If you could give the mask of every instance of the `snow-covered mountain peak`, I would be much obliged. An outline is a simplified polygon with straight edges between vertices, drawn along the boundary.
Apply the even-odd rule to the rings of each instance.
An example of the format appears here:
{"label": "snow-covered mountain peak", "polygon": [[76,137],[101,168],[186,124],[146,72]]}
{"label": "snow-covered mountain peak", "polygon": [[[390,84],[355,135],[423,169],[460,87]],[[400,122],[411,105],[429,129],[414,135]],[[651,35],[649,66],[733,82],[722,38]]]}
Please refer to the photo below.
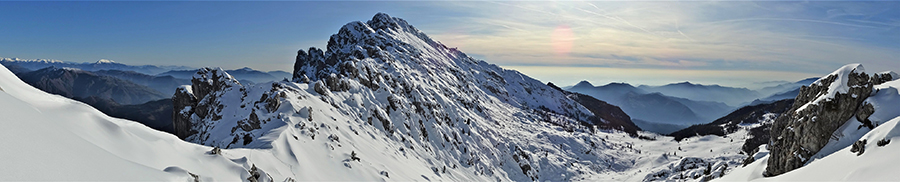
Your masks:
{"label": "snow-covered mountain peak", "polygon": [[107,59],[101,59],[96,62],[94,63],[97,64],[105,64],[116,63],[115,61]]}
{"label": "snow-covered mountain peak", "polygon": [[[363,175],[376,174],[363,179],[383,176],[395,180],[461,180],[465,181],[506,180],[571,180],[581,176],[606,172],[627,165],[624,160],[615,159],[613,152],[589,152],[609,150],[618,144],[606,143],[600,137],[591,137],[593,133],[603,131],[613,135],[637,135],[629,117],[616,107],[597,100],[578,97],[582,101],[595,101],[585,106],[560,90],[518,72],[474,59],[432,40],[401,19],[378,13],[370,22],[350,22],[330,39],[327,50],[315,48],[299,51],[295,65],[293,82],[276,82],[269,84],[243,85],[235,84],[229,88],[211,86],[227,74],[218,69],[195,75],[192,86],[180,88],[173,98],[175,105],[175,131],[185,140],[205,145],[227,148],[255,148],[281,150],[287,145],[300,147],[297,151],[316,151],[302,155],[286,154],[300,158],[323,158],[354,171],[365,171]],[[213,88],[202,94],[199,87]],[[579,161],[577,165],[556,161]]]}
{"label": "snow-covered mountain peak", "polygon": [[370,20],[365,23],[367,24],[375,30],[387,30],[389,29],[406,31],[412,33],[420,33],[418,30],[411,26],[404,20],[400,18],[392,17],[384,12],[379,12]]}
{"label": "snow-covered mountain peak", "polygon": [[364,23],[359,21],[351,22],[343,26],[337,34],[332,35],[327,45],[328,51],[344,53],[359,58],[363,57],[379,49],[391,51],[390,49],[395,49],[400,52],[411,51],[417,49],[422,49],[419,51],[428,51],[428,47],[437,43],[426,35],[414,27],[410,25],[403,19],[392,17],[384,13],[378,13],[370,20]]}
{"label": "snow-covered mountain peak", "polygon": [[62,63],[64,62],[60,60],[50,59],[30,59],[12,58],[6,58],[0,57],[0,61],[19,62],[31,62],[50,63]]}

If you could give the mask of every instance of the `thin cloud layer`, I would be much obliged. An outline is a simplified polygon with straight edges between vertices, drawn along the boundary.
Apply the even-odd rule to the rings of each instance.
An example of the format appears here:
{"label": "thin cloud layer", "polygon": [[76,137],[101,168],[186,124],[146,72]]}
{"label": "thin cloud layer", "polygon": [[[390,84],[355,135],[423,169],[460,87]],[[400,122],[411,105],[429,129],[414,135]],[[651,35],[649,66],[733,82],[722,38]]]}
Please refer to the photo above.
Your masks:
{"label": "thin cloud layer", "polygon": [[[885,2],[691,2],[461,2],[454,4],[456,8],[468,10],[464,25],[455,25],[447,31],[437,28],[426,30],[439,40],[495,63],[510,66],[612,67],[619,68],[730,70],[772,70],[788,72],[817,73],[826,72],[849,62],[862,62],[873,67],[900,67],[900,51],[896,42],[900,41],[897,18],[900,12],[892,7],[899,7],[900,3]],[[557,28],[563,26],[571,29],[571,50],[564,54],[560,54]]]}

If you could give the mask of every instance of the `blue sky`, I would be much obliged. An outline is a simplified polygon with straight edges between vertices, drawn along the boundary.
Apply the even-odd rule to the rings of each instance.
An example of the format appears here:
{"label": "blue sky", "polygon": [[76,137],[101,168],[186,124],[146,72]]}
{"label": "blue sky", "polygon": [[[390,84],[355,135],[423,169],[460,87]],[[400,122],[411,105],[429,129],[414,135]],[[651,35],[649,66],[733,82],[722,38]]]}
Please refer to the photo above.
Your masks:
{"label": "blue sky", "polygon": [[379,11],[403,18],[435,39],[485,61],[523,72],[538,79],[568,85],[587,80],[600,84],[615,81],[643,84],[660,84],[683,81],[748,87],[754,82],[777,80],[794,80],[826,74],[846,63],[862,63],[871,71],[900,70],[900,3],[875,1],[849,2],[790,1],[785,2],[715,1],[640,1],[598,1],[405,2],[401,1],[278,2],[9,2],[0,2],[0,57],[43,58],[79,62],[91,62],[101,59],[109,59],[128,64],[215,66],[226,68],[252,67],[263,70],[289,70],[297,51],[312,46],[323,47],[331,34],[349,21],[366,21]]}

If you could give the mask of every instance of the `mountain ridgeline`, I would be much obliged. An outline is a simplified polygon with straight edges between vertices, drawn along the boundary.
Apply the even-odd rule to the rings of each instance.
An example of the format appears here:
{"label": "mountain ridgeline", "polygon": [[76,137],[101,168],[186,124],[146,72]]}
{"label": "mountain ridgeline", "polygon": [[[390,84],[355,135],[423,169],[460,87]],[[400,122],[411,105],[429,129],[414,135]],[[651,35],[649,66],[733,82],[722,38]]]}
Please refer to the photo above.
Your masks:
{"label": "mountain ridgeline", "polygon": [[[390,178],[422,169],[432,174],[412,175],[412,179],[489,180],[573,180],[579,176],[607,172],[629,165],[612,152],[598,152],[623,147],[589,135],[599,131],[631,133],[638,131],[627,115],[618,108],[587,96],[565,92],[515,71],[474,59],[459,51],[435,41],[403,20],[380,12],[367,22],[350,22],[332,35],[325,50],[314,48],[298,51],[292,82],[277,82],[270,84],[245,85],[224,70],[204,68],[192,76],[192,85],[178,88],[173,98],[175,134],[187,141],[224,148],[278,148],[293,145],[328,146],[325,152],[295,156],[303,158],[327,158],[322,154],[353,157],[341,163],[354,170],[382,171],[383,177],[390,172]],[[403,163],[403,167],[394,165],[408,155],[422,159]],[[581,162],[576,166],[566,163],[547,162],[546,158]],[[356,156],[375,162],[356,163]],[[619,152],[638,153],[634,149]],[[447,173],[468,175],[441,175]]]}
{"label": "mountain ridgeline", "polygon": [[75,68],[87,71],[109,70],[132,71],[149,75],[153,75],[171,70],[178,70],[189,69],[189,67],[179,66],[165,66],[143,65],[137,66],[124,64],[104,59],[91,63],[92,62],[81,63],[69,62],[57,60],[41,59],[30,59],[8,58],[0,58],[0,64],[9,67],[10,65],[14,65],[31,70],[37,70],[49,67],[61,67]]}
{"label": "mountain ridgeline", "polygon": [[[232,70],[226,70],[229,74],[233,76],[243,83],[247,84],[254,83],[261,83],[275,81],[280,81],[284,79],[288,79],[292,77],[291,74],[283,71],[273,71],[265,72],[252,69],[248,67],[244,67],[244,68]],[[180,79],[190,80],[195,73],[200,70],[195,69],[190,70],[173,70],[165,72],[158,74],[158,76],[171,76],[175,78]]]}
{"label": "mountain ridgeline", "polygon": [[707,85],[695,84],[688,82],[683,82],[679,83],[676,83],[659,86],[650,86],[642,85],[638,87],[649,92],[657,92],[664,93],[671,96],[689,99],[699,101],[721,102],[733,106],[741,105],[750,100],[764,96],[758,92],[744,88],[739,88],[727,87],[716,85]]}
{"label": "mountain ridgeline", "polygon": [[626,83],[612,83],[601,86],[594,86],[585,80],[567,89],[569,91],[576,92],[591,96],[598,99],[620,107],[637,121],[634,122],[643,129],[649,131],[666,134],[696,124],[706,123],[731,111],[733,108],[723,103],[718,102],[698,101],[688,99],[669,96],[658,92],[649,92],[638,87],[635,87]]}

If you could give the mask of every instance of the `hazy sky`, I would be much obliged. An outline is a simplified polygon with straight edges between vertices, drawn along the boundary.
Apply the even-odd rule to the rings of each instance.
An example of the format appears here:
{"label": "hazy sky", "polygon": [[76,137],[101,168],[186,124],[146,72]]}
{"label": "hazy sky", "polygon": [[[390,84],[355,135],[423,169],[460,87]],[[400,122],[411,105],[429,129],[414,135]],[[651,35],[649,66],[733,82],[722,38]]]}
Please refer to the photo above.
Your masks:
{"label": "hazy sky", "polygon": [[540,80],[569,86],[584,79],[601,85],[613,81],[640,84],[661,84],[684,81],[739,86],[771,80],[795,80],[826,74],[847,63],[863,63],[869,72],[900,69],[900,3],[872,1],[854,2],[835,2],[665,1],[586,1],[419,2],[392,1],[292,2],[90,2],[0,2],[0,57],[43,58],[77,62],[93,62],[100,59],[109,59],[128,64],[183,65],[195,67],[217,66],[229,69],[247,66],[262,70],[290,70],[297,50],[312,46],[324,47],[330,35],[350,21],[367,21],[378,11],[403,18],[433,38],[451,47],[457,47],[471,56],[527,74]]}

